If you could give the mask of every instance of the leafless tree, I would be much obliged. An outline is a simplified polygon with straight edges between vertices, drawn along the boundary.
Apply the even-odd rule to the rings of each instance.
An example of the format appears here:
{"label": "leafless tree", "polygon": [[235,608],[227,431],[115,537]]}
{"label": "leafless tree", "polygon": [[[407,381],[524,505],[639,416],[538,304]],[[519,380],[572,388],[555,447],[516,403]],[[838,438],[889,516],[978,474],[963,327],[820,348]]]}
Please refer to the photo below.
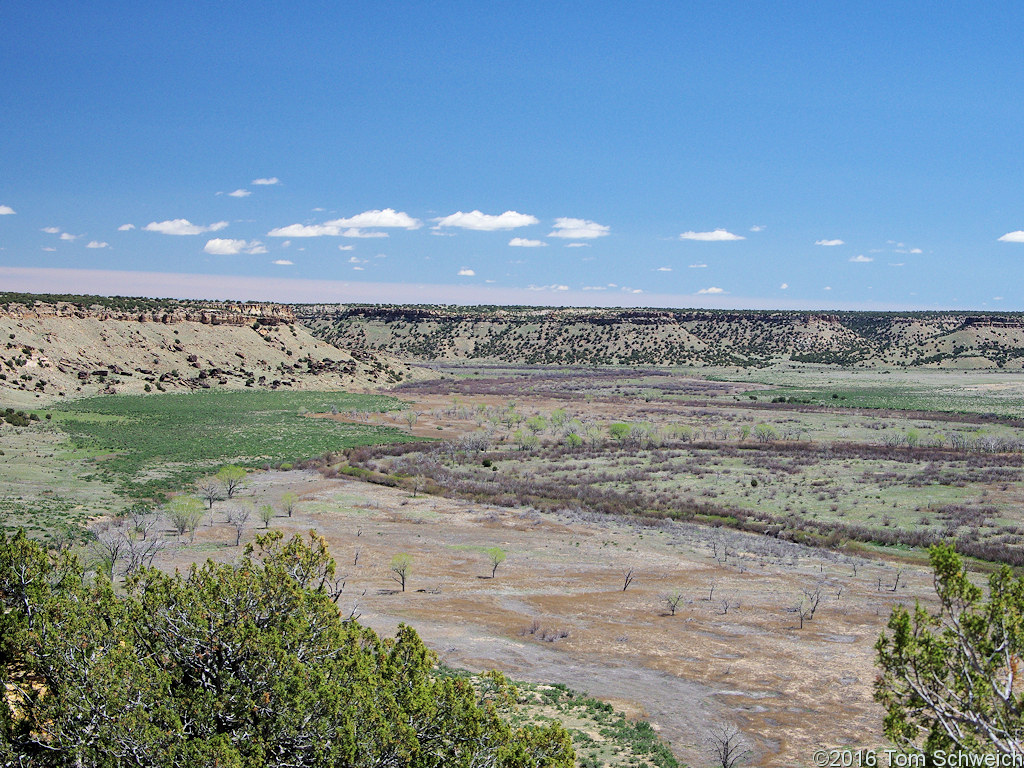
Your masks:
{"label": "leafless tree", "polygon": [[222,499],[221,486],[218,480],[214,478],[209,478],[200,482],[197,486],[199,497],[206,501],[208,509],[212,509],[213,504],[217,501]]}
{"label": "leafless tree", "polygon": [[720,768],[737,768],[751,753],[738,728],[732,725],[714,727],[709,734],[708,744],[716,766]]}
{"label": "leafless tree", "polygon": [[231,509],[227,515],[227,522],[234,527],[236,531],[236,539],[235,546],[240,546],[240,541],[251,512],[250,508],[245,507]]}
{"label": "leafless tree", "polygon": [[625,571],[624,576],[624,582],[622,590],[624,593],[630,585],[634,580],[635,576],[634,568],[630,568]]}
{"label": "leafless tree", "polygon": [[678,607],[683,601],[683,595],[681,591],[677,590],[662,596],[662,600],[668,608],[670,615],[674,616]]}
{"label": "leafless tree", "polygon": [[127,563],[125,569],[126,577],[142,567],[152,567],[153,561],[157,554],[165,548],[167,543],[163,537],[151,537],[142,540],[130,539],[127,554]]}

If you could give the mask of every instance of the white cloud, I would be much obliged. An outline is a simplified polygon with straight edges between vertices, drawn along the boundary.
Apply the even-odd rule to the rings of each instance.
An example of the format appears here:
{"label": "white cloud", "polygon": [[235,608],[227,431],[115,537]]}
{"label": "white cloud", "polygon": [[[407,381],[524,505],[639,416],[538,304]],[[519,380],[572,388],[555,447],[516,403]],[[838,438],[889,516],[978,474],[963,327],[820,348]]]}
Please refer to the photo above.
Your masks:
{"label": "white cloud", "polygon": [[755,225],[751,227],[750,226],[750,231],[753,232],[760,232],[764,230],[766,228],[762,225]]}
{"label": "white cloud", "polygon": [[475,276],[476,272],[472,269],[467,268],[463,268],[458,271],[458,276]]}
{"label": "white cloud", "polygon": [[995,296],[994,298],[993,296],[993,301],[1000,301],[1004,300],[1004,297],[1002,296]]}
{"label": "white cloud", "polygon": [[593,239],[606,236],[610,233],[610,227],[588,220],[564,217],[560,217],[555,219],[554,230],[547,236],[569,239]]}
{"label": "white cloud", "polygon": [[861,254],[850,258],[849,261],[855,263],[871,263],[874,259],[870,257]]}
{"label": "white cloud", "polygon": [[789,287],[788,283],[783,283],[780,285],[780,289],[783,290],[787,290]]}
{"label": "white cloud", "polygon": [[607,286],[583,286],[581,290],[586,291],[602,291],[607,290]]}
{"label": "white cloud", "polygon": [[92,249],[100,249],[109,247],[109,244],[106,242],[97,241],[93,240],[88,243],[85,247]]}
{"label": "white cloud", "polygon": [[681,234],[679,239],[688,240],[712,242],[723,241],[733,241],[744,240],[745,237],[731,233],[724,229],[717,229],[709,232],[702,232],[688,231]]}
{"label": "white cloud", "polygon": [[42,232],[50,234],[59,234],[61,231],[59,227],[51,226],[42,228]]}
{"label": "white cloud", "polygon": [[530,248],[547,246],[546,242],[539,240],[516,237],[509,240],[509,246],[518,247],[525,247]]}
{"label": "white cloud", "polygon": [[590,243],[571,242],[566,244],[565,247],[570,248],[578,248],[591,247]]}
{"label": "white cloud", "polygon": [[228,192],[228,196],[239,198],[247,197],[253,194],[248,189],[241,188],[229,193]]}
{"label": "white cloud", "polygon": [[350,263],[357,264],[361,264],[366,263],[367,260],[362,260],[357,257],[353,255],[349,258],[348,262]]}
{"label": "white cloud", "polygon": [[208,241],[204,248],[205,252],[212,255],[235,255],[244,251],[250,254],[261,254],[267,252],[266,248],[258,241],[247,241],[243,239],[228,239],[216,238]]}
{"label": "white cloud", "polygon": [[376,254],[374,258],[380,259],[384,259],[387,258],[387,254],[379,253],[380,254]]}
{"label": "white cloud", "polygon": [[349,238],[385,238],[389,237],[388,233],[377,231],[368,231],[355,227],[351,227],[342,232],[341,231],[341,236]]}
{"label": "white cloud", "polygon": [[845,244],[843,240],[839,239],[824,239],[815,241],[815,245],[823,246],[828,247],[840,246]]}
{"label": "white cloud", "polygon": [[549,285],[539,286],[529,284],[528,289],[532,291],[568,291],[569,287],[565,285],[553,284]]}
{"label": "white cloud", "polygon": [[128,223],[118,227],[118,231],[130,231],[136,228],[134,224]]}
{"label": "white cloud", "polygon": [[705,263],[695,263],[688,266],[692,269],[707,268],[708,265]]}
{"label": "white cloud", "polygon": [[897,262],[895,263],[889,263],[889,266],[900,267],[902,267],[906,264],[903,262]]}
{"label": "white cloud", "polygon": [[299,238],[327,236],[339,236],[341,232],[340,228],[336,226],[322,225],[313,225],[293,224],[287,226],[273,229],[266,234],[270,237],[295,237]]}
{"label": "white cloud", "polygon": [[273,264],[283,266],[287,266],[294,265],[292,261],[284,259],[279,259],[272,262]]}
{"label": "white cloud", "polygon": [[832,287],[830,286],[826,286],[822,289],[826,291],[831,291],[832,289]]}
{"label": "white cloud", "polygon": [[55,252],[57,249],[54,247],[43,247],[42,250],[46,252]]}
{"label": "white cloud", "polygon": [[507,230],[536,224],[540,221],[534,216],[510,210],[498,215],[485,214],[478,210],[467,212],[458,211],[448,216],[436,219],[436,228],[447,227],[453,227],[481,231],[494,231]]}
{"label": "white cloud", "polygon": [[279,183],[279,179],[276,177],[271,177],[267,178],[259,178],[252,180],[251,184],[260,186],[267,185],[275,185]]}
{"label": "white cloud", "polygon": [[349,218],[342,218],[326,222],[324,224],[345,228],[401,228],[410,230],[419,229],[422,225],[421,220],[411,217],[407,213],[388,208],[387,209],[366,211]]}
{"label": "white cloud", "polygon": [[364,271],[365,268],[361,266],[352,266],[353,270],[358,271]]}
{"label": "white cloud", "polygon": [[656,271],[663,272],[669,272],[673,271],[671,267],[664,266],[656,269]]}
{"label": "white cloud", "polygon": [[908,252],[911,254],[922,254],[923,250],[919,248],[913,248]]}
{"label": "white cloud", "polygon": [[356,245],[349,244],[347,245],[340,245],[338,246],[338,250],[343,251],[350,251],[354,250],[355,246]]}
{"label": "white cloud", "polygon": [[208,226],[195,225],[186,219],[177,219],[160,222],[151,222],[144,227],[144,231],[156,232],[167,235],[195,235],[213,231],[218,231],[227,227],[229,223],[225,221],[217,222]]}
{"label": "white cloud", "polygon": [[726,292],[722,288],[712,286],[712,287],[705,288],[698,290],[697,294],[721,294]]}
{"label": "white cloud", "polygon": [[998,241],[1005,242],[1024,243],[1024,230],[1018,230],[1016,231],[1009,232],[998,238]]}
{"label": "white cloud", "polygon": [[64,232],[60,235],[60,239],[64,241],[73,241],[80,237],[66,232]]}
{"label": "white cloud", "polygon": [[16,213],[13,208],[7,205],[0,205],[0,215],[13,215]]}

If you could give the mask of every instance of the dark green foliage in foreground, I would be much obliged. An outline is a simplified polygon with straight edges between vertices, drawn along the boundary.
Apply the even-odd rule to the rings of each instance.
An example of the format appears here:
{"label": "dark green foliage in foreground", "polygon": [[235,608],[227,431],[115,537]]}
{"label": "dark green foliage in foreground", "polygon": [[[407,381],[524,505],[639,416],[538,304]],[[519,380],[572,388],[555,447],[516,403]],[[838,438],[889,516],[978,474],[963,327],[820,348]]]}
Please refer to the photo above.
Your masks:
{"label": "dark green foliage in foreground", "polygon": [[386,411],[402,406],[395,398],[339,392],[284,392],[248,391],[97,397],[62,403],[55,411],[54,421],[81,447],[107,455],[97,462],[98,478],[119,483],[119,491],[135,497],[152,497],[186,486],[203,474],[213,473],[224,463],[234,463],[251,467],[306,459],[355,446],[413,439],[396,429],[305,417],[302,412],[327,412],[333,407],[339,410]]}
{"label": "dark green foliage in foreground", "polygon": [[283,540],[279,532],[258,538],[238,565],[207,563],[184,576],[143,569],[129,580],[122,598],[107,579],[87,575],[73,556],[49,553],[23,535],[0,536],[0,680],[9,690],[0,707],[0,766],[232,766],[472,766],[569,768],[574,758],[568,735],[560,725],[512,727],[465,680],[435,674],[435,660],[411,628],[402,626],[394,639],[383,639],[355,622],[342,620],[332,597],[334,565],[321,538]]}
{"label": "dark green foliage in foreground", "polygon": [[1024,642],[1024,580],[1015,577],[1007,565],[990,577],[988,601],[983,599],[983,590],[969,580],[960,557],[949,545],[936,545],[929,550],[941,609],[933,615],[918,604],[912,613],[902,606],[895,608],[889,622],[890,633],[881,637],[875,647],[883,674],[876,683],[876,698],[886,707],[885,732],[896,744],[905,749],[932,754],[939,750],[1020,755],[1024,746],[1024,698],[1019,679]]}

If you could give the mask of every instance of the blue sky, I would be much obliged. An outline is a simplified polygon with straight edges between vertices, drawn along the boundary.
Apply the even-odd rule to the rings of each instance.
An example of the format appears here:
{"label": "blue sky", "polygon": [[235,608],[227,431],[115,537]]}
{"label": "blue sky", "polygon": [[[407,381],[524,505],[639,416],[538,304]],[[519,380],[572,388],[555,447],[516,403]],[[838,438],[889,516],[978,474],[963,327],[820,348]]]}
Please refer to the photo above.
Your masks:
{"label": "blue sky", "polygon": [[0,290],[67,291],[279,300],[898,309],[1024,309],[1020,280],[1024,258],[1024,7],[1015,2],[517,3],[56,3],[6,0],[0,11]]}

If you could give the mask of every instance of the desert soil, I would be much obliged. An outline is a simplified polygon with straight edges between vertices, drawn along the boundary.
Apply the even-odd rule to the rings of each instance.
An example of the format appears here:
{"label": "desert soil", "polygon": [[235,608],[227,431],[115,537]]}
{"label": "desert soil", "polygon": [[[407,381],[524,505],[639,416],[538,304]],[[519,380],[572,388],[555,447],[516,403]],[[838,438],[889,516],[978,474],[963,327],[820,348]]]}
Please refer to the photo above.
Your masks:
{"label": "desert soil", "polygon": [[[750,763],[765,766],[806,765],[817,748],[882,746],[881,709],[872,699],[874,645],[894,604],[930,599],[931,579],[922,569],[904,565],[895,589],[897,566],[883,561],[854,560],[762,537],[677,524],[649,528],[630,521],[490,507],[341,479],[326,479],[310,472],[265,472],[252,475],[244,493],[260,502],[275,502],[288,490],[301,498],[293,518],[275,517],[271,526],[289,534],[315,530],[325,536],[347,582],[338,607],[383,634],[393,633],[400,621],[412,625],[447,664],[476,671],[497,667],[517,680],[563,683],[610,702],[657,727],[678,757],[694,766],[708,762],[708,729],[728,722],[740,727],[755,752]],[[163,568],[183,568],[196,559],[230,560],[241,554],[223,517],[232,500],[215,504],[212,527],[205,520],[192,546],[172,547],[161,556]],[[390,561],[399,552],[413,557],[405,593],[391,577]],[[794,609],[814,589],[822,595],[819,609],[801,630]],[[499,546],[509,555],[492,580],[485,549]],[[684,599],[671,616],[663,596],[679,591]],[[632,567],[636,580],[623,592],[624,574]],[[259,532],[250,528],[242,542]]]}

